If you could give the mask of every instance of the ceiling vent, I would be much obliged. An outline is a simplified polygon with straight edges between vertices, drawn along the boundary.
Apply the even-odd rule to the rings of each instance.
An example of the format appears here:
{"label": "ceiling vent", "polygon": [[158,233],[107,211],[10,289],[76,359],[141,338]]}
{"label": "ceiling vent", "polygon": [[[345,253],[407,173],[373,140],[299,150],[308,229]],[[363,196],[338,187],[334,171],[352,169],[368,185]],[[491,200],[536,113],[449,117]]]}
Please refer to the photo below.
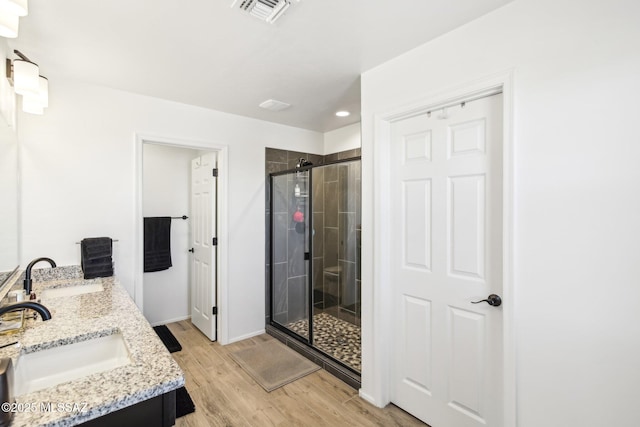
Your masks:
{"label": "ceiling vent", "polygon": [[273,99],[269,99],[259,104],[259,107],[272,111],[281,111],[291,106],[290,105],[290,104],[279,101]]}
{"label": "ceiling vent", "polygon": [[240,10],[268,23],[274,23],[277,19],[283,15],[286,10],[290,7],[290,0],[233,0],[231,7],[239,7]]}

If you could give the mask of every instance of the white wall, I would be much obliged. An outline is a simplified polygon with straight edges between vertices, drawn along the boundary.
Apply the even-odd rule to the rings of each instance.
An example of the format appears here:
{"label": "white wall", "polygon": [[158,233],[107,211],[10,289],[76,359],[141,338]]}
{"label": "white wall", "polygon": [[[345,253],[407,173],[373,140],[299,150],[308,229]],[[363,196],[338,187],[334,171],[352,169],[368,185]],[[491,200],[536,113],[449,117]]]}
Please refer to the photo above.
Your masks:
{"label": "white wall", "polygon": [[[191,160],[199,155],[197,150],[148,143],[143,145],[143,217],[167,216],[180,217],[190,213],[190,182]],[[171,247],[172,267],[167,270],[143,274],[144,286],[144,315],[152,325],[168,323],[190,317],[189,300],[190,259],[188,250],[190,246],[189,242],[190,220],[173,219],[171,226]]]}
{"label": "white wall", "polygon": [[[636,0],[589,1],[579,0],[517,0],[511,4],[365,73],[362,78],[363,116],[363,231],[372,229],[374,216],[382,216],[386,207],[374,212],[374,199],[374,115],[387,113],[504,70],[514,70],[514,163],[515,213],[514,282],[517,350],[517,425],[522,427],[555,426],[638,426],[640,408],[637,404],[640,355],[640,222],[637,217],[640,210],[640,138],[637,128],[640,92],[640,3]],[[372,352],[376,340],[389,338],[376,335],[372,306],[363,312],[363,392],[379,400],[386,380],[383,374],[372,369],[385,354]],[[371,283],[374,261],[371,250],[377,236],[363,233],[363,284]],[[363,304],[376,304],[371,287],[363,286]]]}
{"label": "white wall", "polygon": [[263,240],[265,231],[264,210],[265,189],[264,166],[265,146],[322,153],[322,134],[181,104],[66,80],[63,76],[50,75],[50,106],[43,116],[20,114],[19,119],[19,135],[21,147],[23,190],[23,221],[21,266],[37,256],[50,256],[61,265],[80,264],[79,241],[86,236],[106,235],[120,240],[113,248],[116,273],[125,288],[133,295],[134,285],[133,263],[135,246],[135,133],[217,144],[226,144],[229,148],[229,191],[228,208],[229,243],[228,264],[228,336],[230,340],[264,330],[264,245],[255,243]]}
{"label": "white wall", "polygon": [[324,154],[329,154],[336,153],[361,147],[361,140],[360,123],[357,123],[349,125],[324,133]]}

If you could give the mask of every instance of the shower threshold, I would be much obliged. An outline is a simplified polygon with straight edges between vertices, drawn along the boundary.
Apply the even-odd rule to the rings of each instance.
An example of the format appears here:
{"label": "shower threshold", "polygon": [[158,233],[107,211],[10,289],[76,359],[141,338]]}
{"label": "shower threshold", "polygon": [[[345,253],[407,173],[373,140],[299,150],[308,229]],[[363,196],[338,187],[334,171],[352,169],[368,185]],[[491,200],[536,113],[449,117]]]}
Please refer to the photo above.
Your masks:
{"label": "shower threshold", "polygon": [[271,325],[266,325],[266,332],[279,340],[302,355],[320,366],[329,373],[341,380],[353,388],[357,390],[361,387],[361,376],[350,367],[327,354],[324,350],[319,349],[302,342],[292,334],[284,329],[282,325],[275,324]]}
{"label": "shower threshold", "polygon": [[[327,313],[320,313],[313,316],[314,327],[313,336],[314,346],[327,354],[343,363],[349,367],[359,372],[361,371],[361,331],[359,326],[353,324],[340,319]],[[308,336],[308,320],[304,319],[286,325],[286,328],[302,336]]]}

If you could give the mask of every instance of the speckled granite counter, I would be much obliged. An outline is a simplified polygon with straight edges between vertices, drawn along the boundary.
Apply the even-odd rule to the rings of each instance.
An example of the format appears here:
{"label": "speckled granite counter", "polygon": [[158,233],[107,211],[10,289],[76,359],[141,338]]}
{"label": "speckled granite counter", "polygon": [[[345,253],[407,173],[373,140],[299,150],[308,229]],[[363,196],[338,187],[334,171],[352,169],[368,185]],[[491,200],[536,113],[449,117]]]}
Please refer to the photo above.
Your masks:
{"label": "speckled granite counter", "polygon": [[[33,288],[39,297],[46,288],[95,283],[103,284],[103,291],[72,296],[43,298],[41,302],[52,312],[52,319],[44,322],[39,318],[30,321],[24,331],[17,334],[0,336],[0,346],[16,341],[21,344],[0,349],[0,357],[11,357],[15,365],[19,355],[121,332],[129,351],[131,363],[111,370],[16,397],[16,403],[33,407],[31,412],[16,412],[11,426],[72,426],[104,415],[174,390],[184,385],[184,377],[180,368],[166,349],[128,294],[115,278],[84,280],[78,276],[77,269],[51,269],[51,275],[43,282],[33,281]],[[50,403],[55,407],[66,405],[64,412],[41,410],[41,403]]]}

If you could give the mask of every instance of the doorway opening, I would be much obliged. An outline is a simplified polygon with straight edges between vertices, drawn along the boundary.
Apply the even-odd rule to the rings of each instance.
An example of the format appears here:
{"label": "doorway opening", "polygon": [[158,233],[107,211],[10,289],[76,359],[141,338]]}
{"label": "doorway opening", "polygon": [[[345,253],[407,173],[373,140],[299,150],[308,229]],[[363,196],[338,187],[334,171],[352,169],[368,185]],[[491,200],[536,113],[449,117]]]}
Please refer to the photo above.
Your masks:
{"label": "doorway opening", "polygon": [[[227,338],[226,315],[223,319],[218,313],[221,307],[226,305],[227,243],[226,201],[227,195],[227,147],[205,143],[139,135],[136,142],[137,160],[136,223],[137,247],[135,265],[136,269],[135,302],[153,326],[188,319],[211,340],[226,343]],[[171,266],[160,271],[144,272],[144,218],[170,217]]]}

